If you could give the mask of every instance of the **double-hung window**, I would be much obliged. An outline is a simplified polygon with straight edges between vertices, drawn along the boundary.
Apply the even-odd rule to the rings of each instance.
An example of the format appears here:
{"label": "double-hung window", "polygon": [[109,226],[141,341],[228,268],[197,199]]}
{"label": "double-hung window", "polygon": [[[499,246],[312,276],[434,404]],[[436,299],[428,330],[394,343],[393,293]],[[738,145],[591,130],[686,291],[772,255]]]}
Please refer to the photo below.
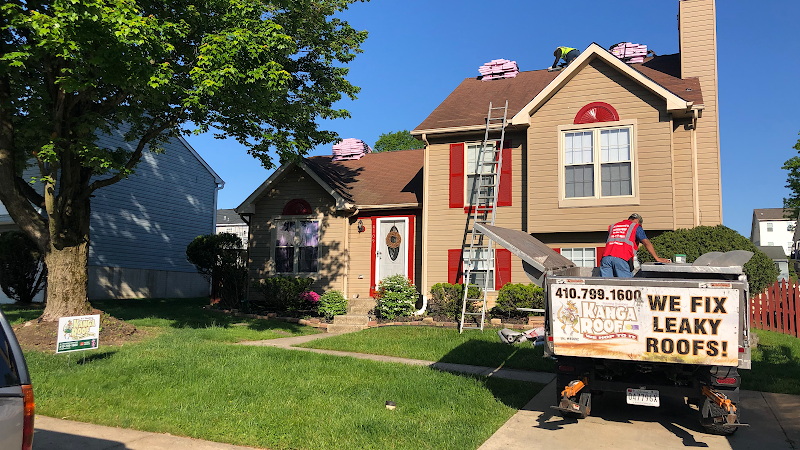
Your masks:
{"label": "double-hung window", "polygon": [[309,273],[318,271],[319,243],[319,220],[305,219],[295,219],[291,220],[279,220],[275,222],[276,230],[275,253],[275,269],[277,273]]}
{"label": "double-hung window", "polygon": [[635,203],[636,185],[635,179],[633,125],[597,128],[584,128],[560,130],[560,148],[561,173],[559,177],[561,188],[561,206],[588,206],[594,204],[625,204]]}
{"label": "double-hung window", "polygon": [[[470,249],[464,250],[464,261],[471,260],[471,266],[469,284],[474,284],[480,286],[483,290],[483,286],[488,286],[488,290],[494,290],[495,287],[494,272],[488,259],[493,255],[489,252],[495,252],[491,249],[487,249],[475,248],[473,257],[469,258]],[[486,279],[488,276],[488,284],[483,284],[487,281]]]}
{"label": "double-hung window", "polygon": [[[479,163],[479,156],[482,143],[468,143],[465,145],[466,157],[466,178],[465,205],[475,204],[480,205],[486,205],[490,204],[490,200],[485,198],[484,199],[472,198],[472,194],[475,184],[491,185],[494,181],[492,176],[484,176],[484,181],[480,184],[480,174],[488,174],[493,172],[492,164],[485,164],[494,160],[494,155],[495,141],[488,141],[483,156],[484,165]],[[494,195],[492,187],[484,187],[478,195],[481,197],[489,197]]]}

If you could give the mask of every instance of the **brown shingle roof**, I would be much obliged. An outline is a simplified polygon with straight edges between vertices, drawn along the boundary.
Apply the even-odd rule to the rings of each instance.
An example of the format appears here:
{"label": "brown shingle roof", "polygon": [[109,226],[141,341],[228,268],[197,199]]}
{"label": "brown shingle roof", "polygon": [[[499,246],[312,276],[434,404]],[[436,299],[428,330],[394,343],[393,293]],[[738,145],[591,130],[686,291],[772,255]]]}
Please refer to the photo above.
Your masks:
{"label": "brown shingle roof", "polygon": [[[484,82],[474,78],[465,79],[416,129],[425,130],[479,125],[483,125],[490,100],[496,106],[502,106],[508,100],[508,118],[512,117],[520,111],[560,73],[543,70],[533,71],[521,72],[514,78],[495,80]],[[630,66],[684,100],[702,104],[702,95],[698,78],[681,79],[676,75],[680,73],[680,54],[650,58],[641,64],[634,64]]]}
{"label": "brown shingle roof", "polygon": [[765,209],[754,209],[754,215],[756,220],[759,221],[772,220],[770,221],[779,220],[796,220],[790,217],[786,217],[783,208],[767,208]]}
{"label": "brown shingle roof", "polygon": [[348,201],[358,206],[383,205],[392,205],[413,203],[422,206],[422,183],[423,149],[366,154],[359,160],[340,161],[332,162],[332,156],[318,156],[305,159],[306,165]]}

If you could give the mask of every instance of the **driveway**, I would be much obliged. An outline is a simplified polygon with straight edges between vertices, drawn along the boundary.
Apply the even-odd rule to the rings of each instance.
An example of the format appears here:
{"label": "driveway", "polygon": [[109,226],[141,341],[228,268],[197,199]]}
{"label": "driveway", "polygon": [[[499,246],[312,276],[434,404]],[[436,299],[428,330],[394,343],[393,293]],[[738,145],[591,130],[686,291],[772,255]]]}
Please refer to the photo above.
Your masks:
{"label": "driveway", "polygon": [[663,401],[661,408],[627,405],[623,394],[606,394],[601,398],[593,398],[592,415],[583,420],[565,419],[550,408],[555,398],[555,383],[550,383],[479,448],[479,450],[554,450],[589,449],[594,450],[615,449],[677,449],[691,447],[726,450],[800,450],[800,396],[743,391],[741,397],[742,421],[751,425],[741,429],[731,437],[727,437],[705,434],[699,422],[699,413],[679,401]]}

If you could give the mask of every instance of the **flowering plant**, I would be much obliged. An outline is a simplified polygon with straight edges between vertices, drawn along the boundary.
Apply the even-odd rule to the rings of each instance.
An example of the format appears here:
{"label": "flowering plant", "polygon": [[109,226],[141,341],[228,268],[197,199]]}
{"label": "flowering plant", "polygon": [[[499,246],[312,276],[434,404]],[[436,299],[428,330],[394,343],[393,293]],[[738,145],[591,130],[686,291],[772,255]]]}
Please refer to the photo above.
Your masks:
{"label": "flowering plant", "polygon": [[300,298],[302,301],[306,301],[314,305],[316,305],[320,298],[320,295],[315,292],[311,291],[301,293]]}

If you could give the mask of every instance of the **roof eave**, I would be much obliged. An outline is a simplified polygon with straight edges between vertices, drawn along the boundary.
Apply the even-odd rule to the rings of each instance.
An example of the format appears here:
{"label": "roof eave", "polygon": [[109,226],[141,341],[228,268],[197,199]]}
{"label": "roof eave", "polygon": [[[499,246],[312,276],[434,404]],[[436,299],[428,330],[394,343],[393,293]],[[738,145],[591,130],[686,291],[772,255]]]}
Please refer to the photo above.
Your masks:
{"label": "roof eave", "polygon": [[[416,129],[411,131],[412,136],[432,135],[465,132],[486,131],[486,125],[471,125],[469,126],[450,127],[429,129]],[[501,124],[492,124],[489,128],[490,131],[495,131],[503,129]],[[529,123],[523,123],[516,126],[524,127],[528,127]],[[507,125],[507,129],[513,126],[510,122]]]}

